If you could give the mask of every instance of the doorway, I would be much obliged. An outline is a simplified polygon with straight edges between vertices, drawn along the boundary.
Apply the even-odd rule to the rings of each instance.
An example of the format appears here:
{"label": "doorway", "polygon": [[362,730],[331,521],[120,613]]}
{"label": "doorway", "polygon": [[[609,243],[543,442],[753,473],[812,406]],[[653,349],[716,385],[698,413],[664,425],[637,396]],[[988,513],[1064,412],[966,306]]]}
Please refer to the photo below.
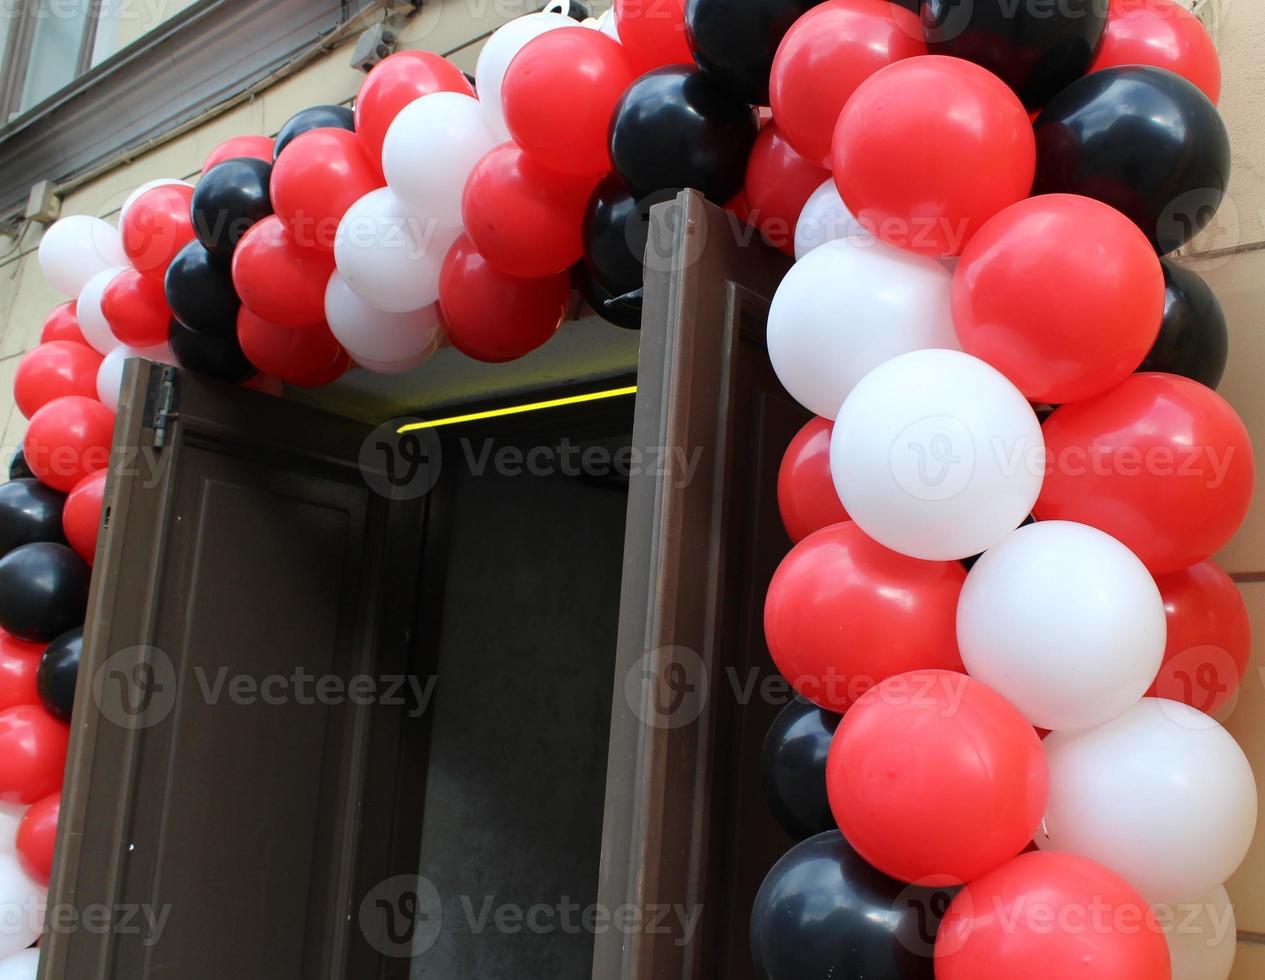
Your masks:
{"label": "doorway", "polygon": [[617,402],[538,412],[498,423],[442,429],[443,471],[434,492],[440,496],[442,531],[426,543],[428,567],[441,568],[442,585],[424,615],[419,647],[432,649],[434,670],[420,828],[418,904],[410,977],[419,980],[462,980],[473,977],[587,977],[593,958],[592,915],[597,896],[628,484],[633,402],[630,396]]}
{"label": "doorway", "polygon": [[[759,745],[781,704],[765,694],[776,674],[764,645],[760,609],[769,578],[788,546],[776,512],[777,462],[805,416],[775,381],[763,344],[768,301],[790,261],[732,226],[729,215],[689,191],[653,211],[636,398],[434,428],[424,453],[393,442],[400,433],[136,360],[128,363],[88,621],[50,903],[108,913],[107,928],[51,927],[43,943],[41,980],[455,980],[460,977],[554,976],[568,980],[750,980],[746,925],[758,882],[790,843],[765,808],[759,785]],[[397,491],[392,459],[441,467],[421,493]],[[135,930],[138,909],[163,927]]]}

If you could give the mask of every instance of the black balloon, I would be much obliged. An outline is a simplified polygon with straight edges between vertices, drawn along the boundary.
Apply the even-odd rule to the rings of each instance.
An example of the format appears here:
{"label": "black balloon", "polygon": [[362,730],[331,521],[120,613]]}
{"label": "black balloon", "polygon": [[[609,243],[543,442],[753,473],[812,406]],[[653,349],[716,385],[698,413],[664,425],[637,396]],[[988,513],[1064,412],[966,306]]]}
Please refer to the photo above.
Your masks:
{"label": "black balloon", "polygon": [[287,145],[300,135],[311,130],[321,128],[338,128],[354,132],[354,113],[351,108],[333,105],[319,105],[302,110],[294,115],[283,125],[274,141],[274,160],[278,158]]}
{"label": "black balloon", "polygon": [[773,61],[779,44],[796,20],[822,0],[688,0],[686,7],[687,38],[698,65],[729,88],[737,97],[750,104],[769,105],[769,79]]}
{"label": "black balloon", "polygon": [[237,316],[241,303],[234,289],[229,264],[211,254],[199,241],[191,241],[181,250],[168,268],[165,280],[165,292],[168,303],[175,317],[189,328],[215,336],[235,334]]}
{"label": "black balloon", "polygon": [[37,542],[65,542],[62,524],[62,513],[66,496],[33,478],[19,478],[0,485],[0,557],[22,545]]}
{"label": "black balloon", "polygon": [[240,345],[235,331],[220,335],[211,334],[190,328],[176,319],[171,323],[169,338],[173,353],[181,367],[222,381],[237,383],[247,380],[257,373],[257,369],[249,362]]}
{"label": "black balloon", "polygon": [[601,284],[584,262],[578,262],[572,269],[573,284],[587,303],[599,317],[612,324],[627,329],[640,329],[641,324],[642,304],[640,296],[630,298],[625,294],[614,295]]}
{"label": "black balloon", "polygon": [[773,866],[758,892],[751,919],[751,944],[757,975],[766,980],[934,980],[933,951],[938,925],[952,898],[952,890],[919,888],[887,877],[860,858],[837,831],[830,831],[797,844]]}
{"label": "black balloon", "polygon": [[10,457],[8,469],[8,475],[10,480],[25,478],[34,477],[34,474],[27,463],[23,450],[20,446]]}
{"label": "black balloon", "polygon": [[1040,107],[1089,70],[1106,28],[1108,4],[1103,0],[1063,0],[1058,4],[1001,0],[923,0],[921,11],[924,38],[931,53],[962,58],[983,66],[1006,82],[1030,110]]}
{"label": "black balloon", "polygon": [[552,0],[541,9],[545,12],[559,13],[572,19],[581,22],[585,21],[593,16],[589,7],[580,0]]}
{"label": "black balloon", "polygon": [[37,689],[42,702],[50,714],[62,721],[69,721],[72,713],[77,679],[81,660],[83,641],[83,628],[78,627],[59,636],[49,644],[42,656],[37,672]]}
{"label": "black balloon", "polygon": [[611,173],[598,184],[587,206],[582,229],[582,238],[585,260],[589,269],[606,290],[617,296],[636,290],[643,284],[650,225],[650,210],[654,205],[675,198],[680,188],[668,188],[636,200],[616,173]]}
{"label": "black balloon", "polygon": [[826,763],[834,733],[840,721],[840,716],[823,710],[805,699],[797,697],[780,712],[766,736],[761,762],[764,793],[771,811],[788,834],[799,841],[837,827],[829,806],[826,785]]}
{"label": "black balloon", "polygon": [[1052,100],[1035,122],[1039,161],[1033,194],[1068,193],[1092,197],[1117,208],[1135,222],[1162,255],[1182,246],[1210,223],[1223,199],[1230,175],[1230,146],[1225,126],[1215,107],[1197,87],[1172,72],[1152,67],[1127,66],[1098,71],[1077,81]]}
{"label": "black balloon", "polygon": [[88,564],[67,545],[56,543],[32,543],[17,548],[0,559],[0,628],[27,642],[48,642],[84,622],[91,571]]}
{"label": "black balloon", "polygon": [[755,111],[706,74],[690,67],[671,66],[643,74],[624,94],[616,108],[610,128],[610,151],[614,168],[636,199],[669,189],[691,186],[715,203],[724,204],[743,186],[747,161],[759,129]]}
{"label": "black balloon", "polygon": [[1215,389],[1223,377],[1229,354],[1229,341],[1226,317],[1213,291],[1197,273],[1179,266],[1167,259],[1161,259],[1166,289],[1163,319],[1158,338],[1138,370],[1142,372],[1164,372],[1183,376]]}
{"label": "black balloon", "polygon": [[202,175],[193,192],[191,206],[193,226],[198,239],[208,251],[225,260],[230,259],[238,242],[253,224],[273,213],[269,188],[272,166],[265,161],[253,158],[234,158],[217,165]]}

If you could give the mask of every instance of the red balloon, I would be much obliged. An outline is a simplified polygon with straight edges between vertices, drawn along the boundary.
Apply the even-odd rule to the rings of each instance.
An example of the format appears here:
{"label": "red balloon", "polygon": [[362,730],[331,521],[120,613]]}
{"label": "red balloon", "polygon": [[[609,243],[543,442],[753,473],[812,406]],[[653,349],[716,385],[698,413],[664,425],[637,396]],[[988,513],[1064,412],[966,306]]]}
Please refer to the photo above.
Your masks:
{"label": "red balloon", "polygon": [[1165,284],[1163,269],[1148,239],[1131,220],[1106,204],[1085,197],[1058,194],[1035,197],[1015,204],[991,219],[969,243],[955,272],[952,295],[953,322],[963,350],[998,368],[1031,401],[1058,404],[1082,400],[1118,384],[1136,370],[1155,343],[1164,314]]}
{"label": "red balloon", "polygon": [[217,146],[207,157],[202,167],[202,173],[205,173],[221,163],[231,159],[246,158],[253,158],[272,163],[274,158],[274,140],[270,137],[259,135],[246,135],[228,139]]}
{"label": "red balloon", "polygon": [[41,657],[47,644],[25,642],[0,629],[0,710],[22,705],[41,705],[41,700],[38,692],[36,679]]}
{"label": "red balloon", "polygon": [[34,881],[46,886],[51,878],[59,816],[61,793],[57,792],[34,803],[23,816],[17,833],[16,844],[19,861],[26,872]]}
{"label": "red balloon", "polygon": [[777,488],[779,509],[784,526],[793,542],[799,542],[813,532],[849,519],[836,491],[829,464],[829,449],[833,423],[828,419],[814,417],[796,435],[788,446],[779,468]]}
{"label": "red balloon", "polygon": [[509,275],[525,278],[541,278],[565,271],[582,256],[581,231],[585,207],[598,178],[594,176],[579,178],[547,169],[531,159],[514,142],[506,142],[486,154],[475,167],[464,186],[462,209],[466,232],[485,260]]}
{"label": "red balloon", "polygon": [[232,276],[234,287],[244,305],[260,318],[277,325],[296,328],[314,327],[325,322],[324,297],[327,284],[334,270],[333,253],[300,246],[283,220],[275,213],[253,225],[239,241],[232,259]]}
{"label": "red balloon", "polygon": [[431,52],[411,50],[390,55],[371,70],[362,85],[355,103],[355,127],[375,165],[380,166],[383,143],[391,123],[403,108],[424,95],[443,91],[474,95],[474,91],[461,71],[445,58]]}
{"label": "red balloon", "polygon": [[40,344],[52,341],[68,341],[88,346],[79,325],[76,313],[76,302],[72,300],[58,306],[48,315],[41,329]]}
{"label": "red balloon", "polygon": [[898,554],[869,539],[853,522],[845,522],[820,529],[795,545],[774,574],[767,593],[764,618],[766,642],[776,666],[800,695],[829,710],[841,713],[876,684],[892,676],[925,667],[964,672],[956,637],[956,608],[966,573],[961,563],[924,561]]}
{"label": "red balloon", "polygon": [[615,0],[614,6],[617,31],[636,77],[661,66],[677,64],[693,65],[694,58],[687,39],[685,21],[685,0]]}
{"label": "red balloon", "polygon": [[383,184],[379,163],[372,160],[362,140],[354,133],[339,128],[320,128],[303,133],[288,144],[275,163],[270,179],[270,196],[276,214],[286,222],[295,241],[303,247],[332,251],[338,225],[347,210],[359,199]]}
{"label": "red balloon", "polygon": [[126,345],[138,348],[157,346],[167,342],[172,314],[167,302],[163,282],[140,273],[134,269],[125,269],[116,276],[105,289],[101,302],[101,310],[116,338]]}
{"label": "red balloon", "polygon": [[34,413],[28,426],[23,445],[24,456],[34,475],[47,485],[68,494],[87,474],[107,468],[115,420],[115,414],[97,399],[78,395],[70,395],[54,399]]}
{"label": "red balloon", "polygon": [[602,176],[611,169],[607,137],[612,114],[621,97],[636,78],[620,43],[596,30],[579,28],[550,31],[532,40],[520,50],[509,65],[502,84],[502,101],[507,126],[515,141],[537,162],[563,173]]}
{"label": "red balloon", "polygon": [[1171,0],[1112,0],[1105,34],[1090,72],[1127,65],[1145,65],[1166,69],[1184,77],[1202,90],[1214,104],[1219,101],[1222,85],[1222,70],[1215,45],[1200,21],[1188,10]]}
{"label": "red balloon", "polygon": [[1070,980],[1073,976],[1103,980],[1170,980],[1172,975],[1168,943],[1151,907],[1125,879],[1089,859],[1068,853],[1036,852],[1024,854],[972,882],[954,898],[938,930],[935,947],[935,980]]}
{"label": "red balloon", "polygon": [[314,387],[330,383],[342,375],[350,365],[350,358],[324,323],[306,330],[283,327],[264,321],[243,307],[238,314],[237,327],[239,343],[250,362],[260,370],[289,384],[302,387]]}
{"label": "red balloon", "polygon": [[1214,391],[1194,381],[1170,374],[1140,373],[1097,397],[1056,409],[1043,425],[1048,469],[1034,512],[1038,520],[1067,520],[1091,525],[1108,533],[1130,548],[1154,574],[1177,571],[1209,558],[1229,541],[1248,513],[1254,485],[1254,456],[1247,430],[1230,405]]}
{"label": "red balloon", "polygon": [[836,733],[827,763],[827,787],[832,811],[850,845],[873,866],[899,880],[937,887],[972,881],[1021,853],[1031,842],[1044,814],[1049,788],[1049,771],[1037,732],[1006,699],[977,680],[951,671],[921,670],[891,677],[869,691],[847,712]]}
{"label": "red balloon", "polygon": [[831,141],[841,111],[860,84],[879,70],[898,61],[927,54],[918,15],[887,0],[831,0],[808,11],[794,23],[777,50],[769,80],[772,112],[786,138],[800,155],[825,169],[831,166]]}
{"label": "red balloon", "polygon": [[103,469],[85,476],[71,491],[64,506],[62,518],[63,528],[67,541],[74,550],[89,563],[93,564],[101,523],[107,470]]}
{"label": "red balloon", "polygon": [[560,325],[570,300],[570,283],[566,272],[540,278],[526,279],[506,274],[493,266],[481,256],[468,236],[463,234],[451,248],[441,269],[439,301],[449,340],[454,347],[469,357],[486,362],[502,362],[516,359],[539,347],[552,337]]}
{"label": "red balloon", "polygon": [[41,344],[23,356],[19,362],[14,377],[14,394],[17,407],[24,417],[30,418],[41,408],[53,400],[69,395],[78,395],[95,399],[97,392],[97,374],[103,359],[96,351],[82,344],[61,340]]}
{"label": "red balloon", "polygon": [[0,711],[0,802],[31,804],[61,789],[66,761],[69,735],[67,726],[53,718],[41,706],[21,705]]}
{"label": "red balloon", "polygon": [[960,254],[970,239],[992,216],[1030,195],[1036,167],[1036,143],[1028,112],[1007,85],[984,68],[961,59],[939,56],[922,56],[893,63],[862,82],[841,113],[832,140],[833,173],[842,198],[860,223],[886,243],[923,254],[944,257]]}
{"label": "red balloon", "polygon": [[128,208],[120,228],[124,250],[135,269],[146,276],[162,281],[170,264],[183,247],[195,238],[191,214],[191,203],[193,188],[185,184],[165,184],[153,188],[140,195]]}
{"label": "red balloon", "polygon": [[831,174],[800,156],[785,139],[775,122],[769,122],[760,131],[748,161],[744,188],[747,205],[747,221],[754,224],[770,244],[794,256],[794,232],[800,213],[811,195]]}
{"label": "red balloon", "polygon": [[1205,561],[1183,570],[1157,576],[1156,581],[1165,605],[1167,624],[1167,640],[1163,664],[1147,695],[1186,703],[1209,715],[1215,714],[1235,696],[1248,669],[1251,652],[1251,627],[1247,609],[1238,587],[1226,573],[1211,561]]}

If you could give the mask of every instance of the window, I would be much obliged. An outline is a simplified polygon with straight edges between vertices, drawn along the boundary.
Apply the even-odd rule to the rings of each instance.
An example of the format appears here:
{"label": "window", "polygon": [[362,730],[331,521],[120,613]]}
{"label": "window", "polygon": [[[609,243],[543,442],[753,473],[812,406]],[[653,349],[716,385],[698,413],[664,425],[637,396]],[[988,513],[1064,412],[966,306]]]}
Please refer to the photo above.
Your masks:
{"label": "window", "polygon": [[56,93],[76,78],[198,1],[192,0],[27,0],[0,0],[0,51],[4,67],[0,75],[0,121],[11,121]]}
{"label": "window", "polygon": [[33,183],[43,180],[64,183],[111,163],[122,153],[144,145],[236,97],[296,59],[311,56],[368,24],[382,11],[380,0],[0,0],[0,218],[21,212]]}

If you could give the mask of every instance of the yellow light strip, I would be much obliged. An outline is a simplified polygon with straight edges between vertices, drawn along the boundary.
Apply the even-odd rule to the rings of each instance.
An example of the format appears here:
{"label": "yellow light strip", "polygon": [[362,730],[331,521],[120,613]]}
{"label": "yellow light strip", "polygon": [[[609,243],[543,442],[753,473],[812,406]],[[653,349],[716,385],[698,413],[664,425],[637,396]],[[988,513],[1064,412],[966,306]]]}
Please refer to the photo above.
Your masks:
{"label": "yellow light strip", "polygon": [[399,428],[397,434],[413,431],[525,413],[591,402],[636,394],[637,385],[512,406],[427,421],[410,423]]}

